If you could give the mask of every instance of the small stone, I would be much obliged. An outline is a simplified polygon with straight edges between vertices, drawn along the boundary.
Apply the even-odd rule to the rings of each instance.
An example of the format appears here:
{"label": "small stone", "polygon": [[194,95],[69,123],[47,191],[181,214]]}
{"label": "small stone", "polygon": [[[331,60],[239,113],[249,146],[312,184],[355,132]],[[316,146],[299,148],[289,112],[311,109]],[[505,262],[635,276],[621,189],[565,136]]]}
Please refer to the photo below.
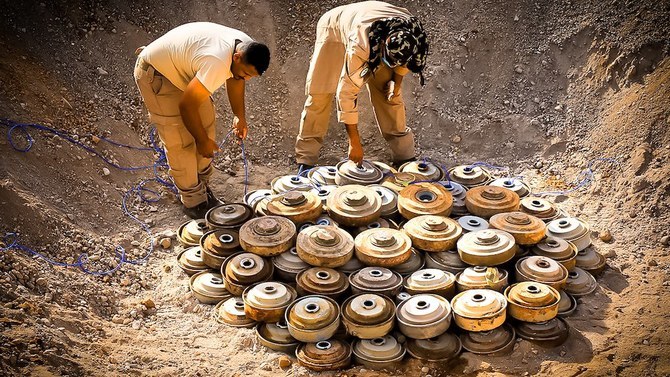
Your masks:
{"label": "small stone", "polygon": [[658,266],[658,262],[654,259],[652,259],[648,261],[647,265],[651,267],[655,267]]}
{"label": "small stone", "polygon": [[98,144],[101,140],[100,138],[94,135],[93,134],[91,138],[93,143]]}
{"label": "small stone", "polygon": [[609,230],[604,230],[600,232],[599,233],[599,237],[601,241],[608,243],[611,241],[612,241],[612,236]]}
{"label": "small stone", "polygon": [[160,244],[163,249],[167,249],[171,247],[172,243],[171,239],[166,237],[167,238],[163,238],[160,240]]}
{"label": "small stone", "polygon": [[540,169],[544,166],[543,165],[542,161],[537,161],[534,166],[536,169]]}
{"label": "small stone", "polygon": [[136,247],[139,246],[140,246],[140,242],[136,240],[133,240],[131,243],[131,245]]}
{"label": "small stone", "polygon": [[642,342],[643,345],[649,345],[650,343],[648,339],[644,339]]}
{"label": "small stone", "polygon": [[103,175],[105,176],[109,176],[111,173],[109,169],[105,167],[101,170],[103,171]]}
{"label": "small stone", "polygon": [[285,369],[290,367],[292,363],[292,362],[289,357],[288,357],[284,355],[278,358],[278,364],[280,368]]}
{"label": "small stone", "polygon": [[558,104],[558,105],[554,107],[554,110],[559,111],[561,111],[563,109],[562,105]]}
{"label": "small stone", "polygon": [[148,298],[141,302],[147,309],[150,309],[155,308],[155,304],[153,300],[150,298]]}
{"label": "small stone", "polygon": [[462,139],[460,135],[454,135],[453,137],[452,135],[451,141],[456,144],[460,143]]}
{"label": "small stone", "polygon": [[565,350],[561,350],[560,355],[562,357],[566,355],[566,351]]}
{"label": "small stone", "polygon": [[638,215],[634,212],[629,212],[628,214],[630,218],[634,218]]}
{"label": "small stone", "polygon": [[666,246],[670,245],[670,236],[666,236],[668,235],[661,237],[660,242],[662,245]]}
{"label": "small stone", "polygon": [[523,70],[521,66],[516,66],[515,71],[516,73],[521,74],[523,73]]}
{"label": "small stone", "polygon": [[617,254],[616,254],[615,250],[611,249],[603,253],[604,256],[609,259],[615,258]]}
{"label": "small stone", "polygon": [[260,369],[266,371],[270,371],[272,370],[272,366],[267,363],[263,363],[260,365]]}
{"label": "small stone", "polygon": [[125,278],[121,280],[120,285],[124,287],[129,286],[131,283],[129,279],[127,278]]}
{"label": "small stone", "polygon": [[518,15],[515,15],[514,18],[514,22],[518,22],[519,20],[519,19]]}
{"label": "small stone", "polygon": [[424,366],[423,368],[422,366],[421,372],[423,373],[427,373],[431,370],[429,368]]}
{"label": "small stone", "polygon": [[131,326],[134,330],[139,330],[141,327],[141,323],[138,321],[134,321]]}
{"label": "small stone", "polygon": [[98,74],[102,76],[104,76],[108,75],[108,72],[102,68],[100,67],[98,67],[97,70]]}

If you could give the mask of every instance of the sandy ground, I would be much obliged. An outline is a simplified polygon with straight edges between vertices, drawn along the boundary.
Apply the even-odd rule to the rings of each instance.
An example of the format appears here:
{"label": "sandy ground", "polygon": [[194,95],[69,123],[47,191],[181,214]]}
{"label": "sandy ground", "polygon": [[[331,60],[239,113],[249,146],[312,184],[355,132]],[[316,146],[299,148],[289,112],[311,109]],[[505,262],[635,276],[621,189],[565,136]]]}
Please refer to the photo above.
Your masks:
{"label": "sandy ground", "polygon": [[[410,1],[402,3],[424,21],[432,41],[426,88],[419,87],[417,78],[407,78],[403,88],[410,126],[416,130],[419,153],[450,165],[478,161],[508,166],[538,191],[566,188],[592,158],[616,157],[622,169],[600,164],[591,187],[555,199],[562,208],[592,224],[595,249],[607,256],[608,268],[598,279],[599,290],[583,299],[569,322],[572,328],[568,342],[548,350],[520,340],[508,357],[481,357],[466,353],[448,366],[407,361],[393,371],[373,372],[356,367],[333,375],[491,376],[510,375],[595,376],[670,376],[668,315],[670,278],[669,220],[670,172],[670,8],[667,2],[587,1]],[[273,176],[294,170],[292,147],[304,98],[304,81],[318,15],[341,2],[249,1],[167,2],[161,6],[144,1],[1,2],[0,49],[0,117],[49,125],[76,135],[92,133],[137,146],[147,142],[149,126],[132,78],[133,51],[175,26],[192,20],[209,20],[240,28],[269,44],[274,54],[269,72],[248,86],[250,188],[265,188]],[[82,375],[191,375],[262,376],[310,374],[296,364],[281,370],[277,354],[258,345],[251,330],[228,329],[211,319],[211,307],[198,304],[188,291],[188,280],[175,263],[179,247],[156,250],[145,267],[127,265],[109,277],[93,277],[71,268],[53,267],[16,249],[0,253],[0,374],[13,376]],[[112,170],[104,176],[105,164],[81,149],[47,134],[31,131],[36,143],[28,154],[14,151],[5,138],[0,138],[0,232],[19,232],[21,242],[53,258],[73,263],[82,252],[89,253],[92,268],[102,269],[114,264],[114,245],[123,245],[134,258],[147,253],[147,233],[123,215],[120,205],[124,192],[151,173]],[[131,198],[130,209],[156,233],[175,229],[185,221],[174,198],[166,192],[158,203],[142,204]],[[239,148],[231,144],[218,160],[213,189],[228,201],[240,200],[244,181]],[[376,130],[367,98],[362,98],[361,128],[367,157],[389,159],[386,145]],[[123,166],[151,163],[151,153],[93,143],[88,136],[81,140]],[[344,132],[334,119],[321,157],[325,164],[342,159],[346,150]],[[218,92],[219,132],[222,138],[231,120],[226,97]],[[608,230],[614,239],[604,243],[597,234]]]}

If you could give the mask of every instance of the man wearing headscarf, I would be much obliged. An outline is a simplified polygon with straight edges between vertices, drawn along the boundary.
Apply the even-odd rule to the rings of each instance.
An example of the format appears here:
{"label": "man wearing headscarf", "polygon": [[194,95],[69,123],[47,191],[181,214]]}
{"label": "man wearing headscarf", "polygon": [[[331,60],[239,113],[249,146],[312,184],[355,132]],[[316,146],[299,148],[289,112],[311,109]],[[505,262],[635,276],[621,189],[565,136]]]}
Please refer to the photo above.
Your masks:
{"label": "man wearing headscarf", "polygon": [[363,161],[363,151],[358,130],[358,96],[363,86],[367,86],[378,127],[391,148],[394,165],[415,159],[414,137],[411,129],[406,124],[404,103],[401,94],[401,84],[404,76],[410,71],[419,74],[422,86],[424,81],[422,72],[425,66],[428,49],[427,37],[420,22],[405,9],[381,1],[366,1],[337,7],[327,12],[318,20],[316,42],[306,81],[306,91],[307,97],[301,117],[299,134],[296,141],[296,158],[300,171],[311,168],[317,163],[324,136],[327,132],[333,97],[336,97],[338,121],[345,124],[349,141],[348,158],[359,164]]}

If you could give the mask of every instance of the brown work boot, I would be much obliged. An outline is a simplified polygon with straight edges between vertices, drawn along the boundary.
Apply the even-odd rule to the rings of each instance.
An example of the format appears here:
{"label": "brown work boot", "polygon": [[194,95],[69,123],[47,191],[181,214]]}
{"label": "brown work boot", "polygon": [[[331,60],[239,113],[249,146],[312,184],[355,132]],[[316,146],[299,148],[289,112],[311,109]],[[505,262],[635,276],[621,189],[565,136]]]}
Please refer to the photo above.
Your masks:
{"label": "brown work boot", "polygon": [[203,219],[206,213],[210,208],[207,201],[201,203],[194,207],[188,207],[182,206],[182,212],[189,217],[193,219]]}

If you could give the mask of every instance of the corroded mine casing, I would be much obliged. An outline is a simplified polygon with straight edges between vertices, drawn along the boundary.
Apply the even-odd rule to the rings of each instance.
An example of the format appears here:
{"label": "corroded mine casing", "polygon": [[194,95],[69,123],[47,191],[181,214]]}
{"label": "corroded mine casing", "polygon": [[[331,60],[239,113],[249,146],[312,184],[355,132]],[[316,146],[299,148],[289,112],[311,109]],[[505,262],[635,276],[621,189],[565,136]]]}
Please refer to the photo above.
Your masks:
{"label": "corroded mine casing", "polygon": [[200,246],[195,246],[186,249],[181,252],[177,257],[178,264],[183,271],[189,276],[191,276],[199,272],[204,271],[210,269],[204,262],[202,256],[202,250]]}
{"label": "corroded mine casing", "polygon": [[402,278],[398,273],[382,267],[366,267],[349,275],[349,280],[351,288],[353,294],[366,293],[371,293],[385,295],[393,299],[400,291],[403,282]]}
{"label": "corroded mine casing", "polygon": [[557,316],[560,299],[560,293],[549,286],[542,283],[532,282],[520,282],[512,285],[506,288],[504,293],[508,303],[508,314],[512,317],[518,320],[528,322],[541,322],[549,320]]}
{"label": "corroded mine casing", "polygon": [[380,216],[384,218],[392,218],[398,214],[398,193],[386,187],[379,185],[373,185],[368,186],[375,191],[379,196],[381,200],[381,209]]}
{"label": "corroded mine casing", "polygon": [[443,179],[445,174],[443,170],[437,165],[429,161],[411,161],[407,162],[400,166],[399,172],[406,172],[421,175],[424,180],[435,181],[439,181]]}
{"label": "corroded mine casing", "polygon": [[371,339],[385,336],[393,329],[395,318],[396,307],[392,300],[386,296],[366,293],[353,296],[344,301],[342,305],[342,321],[348,334],[363,339]]}
{"label": "corroded mine casing", "polygon": [[567,317],[573,314],[577,307],[577,302],[575,298],[568,294],[564,291],[559,291],[561,298],[559,304],[558,312],[558,316],[563,317]]}
{"label": "corroded mine casing", "polygon": [[591,245],[590,232],[590,227],[587,223],[577,218],[559,218],[548,223],[546,232],[547,236],[559,238],[572,242],[576,246],[578,251],[584,250],[586,248]]}
{"label": "corroded mine casing", "polygon": [[486,331],[494,329],[500,326],[505,322],[506,316],[507,301],[502,293],[488,289],[473,289],[459,293],[452,299],[451,304],[455,323],[461,328],[467,331]]}
{"label": "corroded mine casing", "polygon": [[398,173],[397,169],[396,169],[388,164],[378,161],[372,161],[370,162],[374,165],[379,169],[380,169],[383,175],[386,176]]}
{"label": "corroded mine casing", "polygon": [[243,249],[248,252],[263,256],[272,256],[277,255],[289,250],[294,245],[296,234],[296,227],[294,223],[285,218],[277,216],[265,216],[250,220],[240,228],[240,243]]}
{"label": "corroded mine casing", "polygon": [[443,363],[456,358],[460,353],[462,349],[462,345],[458,336],[448,333],[444,333],[436,337],[428,339],[407,339],[407,352],[414,358],[427,362],[438,362]]}
{"label": "corroded mine casing", "polygon": [[542,256],[553,259],[563,265],[568,270],[573,269],[576,265],[577,250],[573,243],[559,238],[551,237],[546,237],[540,242],[532,247],[531,252],[534,255]]}
{"label": "corroded mine casing", "polygon": [[480,230],[485,230],[490,228],[490,225],[486,219],[477,216],[468,215],[460,217],[457,221],[462,228],[464,233],[472,232]]}
{"label": "corroded mine casing", "polygon": [[206,271],[202,271],[195,274],[190,278],[190,288],[193,294],[200,303],[207,304],[215,304],[230,297],[230,293],[224,288],[224,284],[221,274],[207,270]]}
{"label": "corroded mine casing", "polygon": [[499,178],[492,181],[489,185],[494,186],[502,187],[510,190],[515,192],[520,198],[526,198],[530,193],[530,189],[528,185],[520,179],[518,178],[504,177],[506,178]]}
{"label": "corroded mine casing", "polygon": [[241,251],[241,247],[239,241],[239,235],[237,231],[230,229],[219,229],[207,232],[201,237],[200,244],[202,251],[202,258],[204,263],[211,268],[218,271],[226,258],[235,253]]}
{"label": "corroded mine casing", "polygon": [[338,268],[338,270],[348,276],[360,270],[365,267],[365,265],[357,259],[354,255],[346,264]]}
{"label": "corroded mine casing", "polygon": [[579,267],[575,267],[574,269],[568,272],[568,278],[564,290],[567,293],[575,297],[580,297],[585,296],[593,292],[597,288],[598,284],[592,275]]}
{"label": "corroded mine casing", "polygon": [[464,349],[474,354],[482,355],[501,356],[511,353],[514,347],[515,341],[515,330],[510,324],[505,324],[490,331],[474,332],[468,331],[464,332],[459,336]]}
{"label": "corroded mine casing", "polygon": [[311,343],[299,345],[296,351],[296,357],[300,365],[317,372],[338,370],[347,367],[351,362],[351,357],[352,351],[347,341],[332,339]]}
{"label": "corroded mine casing", "polygon": [[415,182],[422,180],[422,178],[418,175],[406,172],[399,172],[394,174],[388,175],[385,177],[381,183],[382,186],[387,188],[397,193],[398,193],[403,189]]}
{"label": "corroded mine casing", "polygon": [[474,266],[493,266],[502,264],[512,259],[518,251],[518,247],[515,243],[514,237],[507,232],[495,229],[487,229],[468,233],[462,236],[457,243],[458,254],[464,262]]}
{"label": "corroded mine casing", "polygon": [[298,256],[304,261],[313,266],[329,267],[333,268],[342,266],[350,260],[354,252],[354,239],[349,233],[338,227],[333,226],[315,225],[307,228],[300,232],[297,237],[296,246]]}
{"label": "corroded mine casing", "polygon": [[545,222],[549,222],[560,217],[561,213],[557,206],[548,200],[536,197],[526,197],[520,200],[520,211],[534,216],[544,221]]}
{"label": "corroded mine casing", "polygon": [[223,204],[213,207],[206,213],[205,218],[208,229],[237,229],[254,216],[254,211],[249,205],[242,203],[232,203],[230,204]]}
{"label": "corroded mine casing", "polygon": [[508,232],[514,237],[515,241],[518,245],[534,245],[538,243],[545,237],[546,227],[545,223],[541,220],[531,215],[521,212],[509,212],[493,215],[489,221],[491,227]]}
{"label": "corroded mine casing", "polygon": [[425,182],[423,183],[416,183],[406,187],[399,192],[398,203],[398,208],[399,212],[404,218],[409,219],[423,215],[431,215],[450,216],[453,202],[451,195],[441,184]]}
{"label": "corroded mine casing", "polygon": [[244,308],[247,317],[259,322],[276,322],[282,319],[287,308],[297,297],[297,293],[294,288],[286,284],[277,282],[263,282],[246,288],[242,295],[245,307]]}
{"label": "corroded mine casing", "polygon": [[214,309],[214,318],[218,323],[225,324],[232,327],[249,328],[253,327],[257,324],[255,321],[247,317],[244,311],[244,301],[239,297],[230,297],[230,298],[217,304]]}
{"label": "corroded mine casing", "polygon": [[415,272],[404,280],[404,288],[406,292],[412,295],[427,293],[435,294],[450,299],[455,295],[455,277],[452,273],[437,269],[424,269]]}
{"label": "corroded mine casing", "polygon": [[354,184],[357,185],[370,185],[379,183],[383,177],[382,171],[375,165],[368,161],[364,161],[359,165],[352,161],[348,160],[339,162],[336,166],[337,170],[335,180],[337,185],[341,186]]}
{"label": "corroded mine casing", "polygon": [[453,250],[442,252],[433,252],[425,254],[425,268],[432,268],[441,269],[452,273],[457,274],[470,266],[462,261],[457,251]]}
{"label": "corroded mine casing", "polygon": [[290,335],[285,319],[282,319],[275,323],[259,323],[256,329],[256,336],[260,344],[275,351],[287,353],[294,353],[299,343],[299,342]]}
{"label": "corroded mine casing", "polygon": [[502,293],[508,285],[508,271],[496,267],[474,266],[465,269],[456,276],[456,285],[458,292],[461,292],[472,289],[491,289]]}
{"label": "corroded mine casing", "polygon": [[406,352],[406,348],[391,335],[385,335],[385,336],[372,339],[362,339],[354,341],[352,348],[355,362],[371,369],[389,369],[400,363]]}
{"label": "corroded mine casing", "polygon": [[515,265],[516,277],[517,282],[528,281],[532,281],[546,284],[557,290],[561,290],[565,285],[568,275],[568,271],[559,263],[549,258],[538,256],[531,256],[520,259]]}
{"label": "corroded mine casing", "polygon": [[398,305],[402,302],[412,297],[410,296],[413,296],[406,292],[400,292],[395,296],[394,301],[395,302],[397,306]]}
{"label": "corroded mine casing", "polygon": [[457,240],[462,236],[462,229],[458,222],[445,216],[423,215],[414,218],[406,222],[402,230],[410,237],[413,246],[419,249],[430,252],[438,252],[452,250],[456,245]]}
{"label": "corroded mine casing", "polygon": [[399,304],[396,311],[396,316],[399,330],[408,338],[417,339],[428,339],[438,336],[446,331],[449,327],[451,323],[451,308],[448,300],[444,297],[432,294],[421,294],[413,296]]}
{"label": "corroded mine casing", "polygon": [[195,220],[191,220],[184,223],[179,227],[177,233],[177,237],[182,246],[186,247],[190,247],[199,246],[200,240],[203,235],[207,230],[207,225],[204,219],[197,219]]}
{"label": "corroded mine casing", "polygon": [[469,189],[475,187],[484,185],[489,183],[492,179],[489,173],[484,169],[482,167],[470,165],[459,165],[448,170],[450,180],[460,184]]}
{"label": "corroded mine casing", "polygon": [[250,207],[255,210],[258,203],[263,200],[269,200],[273,194],[271,190],[267,189],[259,189],[257,190],[253,190],[247,193],[244,197],[244,203]]}
{"label": "corroded mine casing", "polygon": [[465,204],[468,210],[471,214],[487,219],[496,214],[501,213],[519,211],[520,198],[515,192],[501,187],[491,186],[480,186],[470,189],[466,194]]}
{"label": "corroded mine casing", "polygon": [[534,323],[530,322],[518,322],[516,325],[516,334],[521,338],[532,342],[544,347],[556,347],[562,344],[566,341],[569,334],[569,325],[565,320],[559,317],[555,318],[545,322]]}
{"label": "corroded mine casing", "polygon": [[312,267],[299,273],[296,278],[296,288],[299,296],[314,295],[321,295],[336,299],[342,296],[349,289],[349,282],[347,277],[342,273],[331,268],[319,267]]}
{"label": "corroded mine casing", "polygon": [[340,310],[338,304],[332,299],[324,296],[312,295],[303,297],[297,300],[290,305],[285,312],[285,316],[289,331],[292,336],[299,341],[304,342],[316,342],[329,339],[335,334],[340,324]]}
{"label": "corroded mine casing", "polygon": [[412,247],[410,258],[405,262],[399,265],[390,268],[404,277],[408,276],[417,271],[425,267],[425,260],[422,252]]}
{"label": "corroded mine casing", "polygon": [[389,267],[396,266],[405,262],[411,257],[411,241],[409,237],[401,231],[392,229],[369,229],[359,234],[354,240],[356,257],[362,262],[368,266]]}
{"label": "corroded mine casing", "polygon": [[323,214],[320,216],[315,220],[314,221],[315,225],[329,225],[339,227],[339,224],[336,222],[326,214]]}
{"label": "corroded mine casing", "polygon": [[606,260],[604,256],[593,249],[589,247],[578,252],[576,259],[576,266],[590,273],[595,276],[599,275],[606,267]]}
{"label": "corroded mine casing", "polygon": [[382,201],[378,193],[369,187],[358,185],[349,185],[339,187],[331,192],[327,200],[327,208],[329,216],[342,225],[356,227],[366,225],[375,221],[380,217]]}
{"label": "corroded mine casing", "polygon": [[322,212],[322,203],[320,198],[312,192],[290,191],[272,198],[267,205],[267,210],[270,215],[285,217],[297,224],[314,220],[320,216]]}
{"label": "corroded mine casing", "polygon": [[351,230],[351,234],[355,237],[359,234],[369,229],[383,228],[390,229],[398,229],[398,225],[390,219],[381,218],[381,217],[375,221],[371,223]]}
{"label": "corroded mine casing", "polygon": [[309,191],[312,189],[312,185],[308,178],[300,176],[292,175],[287,175],[285,176],[280,176],[273,179],[271,183],[271,186],[273,194],[279,194],[284,193],[290,191]]}
{"label": "corroded mine casing", "polygon": [[307,175],[308,178],[320,185],[337,185],[336,181],[337,169],[335,166],[321,166],[310,169]]}
{"label": "corroded mine casing", "polygon": [[294,246],[288,251],[273,257],[272,260],[275,270],[275,274],[278,280],[289,283],[295,282],[297,274],[301,271],[308,269],[311,266],[305,262],[298,256],[296,248]]}
{"label": "corroded mine casing", "polygon": [[269,281],[272,277],[274,268],[272,264],[260,256],[250,253],[239,252],[232,255],[225,260],[221,267],[221,275],[223,276],[225,288],[234,296],[241,296],[244,290],[249,286],[262,281]]}
{"label": "corroded mine casing", "polygon": [[322,213],[327,211],[327,198],[330,194],[338,186],[332,185],[321,185],[313,188],[310,192],[318,197],[321,202]]}
{"label": "corroded mine casing", "polygon": [[466,190],[465,187],[458,183],[450,181],[439,181],[438,183],[442,185],[452,196],[453,202],[452,207],[452,211],[450,216],[455,217],[459,217],[468,215],[469,213],[465,205]]}

